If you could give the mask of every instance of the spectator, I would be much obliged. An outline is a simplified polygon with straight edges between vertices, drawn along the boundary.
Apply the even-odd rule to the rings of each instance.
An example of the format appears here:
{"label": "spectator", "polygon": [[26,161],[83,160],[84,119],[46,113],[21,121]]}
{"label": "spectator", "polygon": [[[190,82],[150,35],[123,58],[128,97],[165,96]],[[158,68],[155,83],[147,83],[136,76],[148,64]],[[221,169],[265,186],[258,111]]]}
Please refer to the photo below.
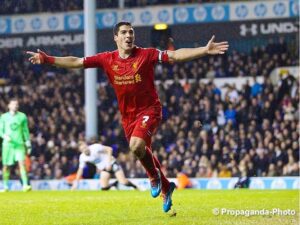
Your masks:
{"label": "spectator", "polygon": [[[188,176],[207,177],[218,176],[220,169],[219,165],[226,165],[230,162],[231,167],[227,169],[232,176],[241,176],[245,173],[249,176],[271,176],[296,175],[299,161],[299,122],[297,114],[299,110],[299,86],[295,81],[286,93],[281,83],[273,86],[270,82],[266,71],[266,76],[261,85],[261,92],[255,97],[251,96],[251,88],[248,81],[240,90],[233,86],[231,97],[224,98],[221,93],[221,87],[212,80],[207,84],[201,81],[210,66],[217,70],[213,63],[205,59],[201,59],[188,64],[176,65],[170,68],[162,67],[156,75],[161,81],[158,89],[164,109],[164,122],[153,138],[153,145],[154,151],[163,165],[167,165],[169,176],[175,177],[178,173],[187,171]],[[0,69],[0,74],[5,74],[8,82],[0,96],[0,110],[4,111],[8,99],[12,96],[18,96],[21,110],[30,115],[28,119],[30,128],[32,134],[31,179],[49,179],[60,178],[73,173],[78,164],[77,143],[84,135],[84,82],[83,77],[63,70],[40,68],[28,65],[21,54],[17,53],[14,48],[14,62],[6,61],[12,53],[10,49],[1,51],[0,55],[5,62]],[[104,144],[116,144],[116,151],[127,177],[145,177],[142,167],[132,158],[125,154],[128,147],[124,139],[123,131],[120,127],[120,116],[117,112],[117,104],[111,87],[106,85],[99,85],[98,117],[99,139]],[[240,70],[244,74],[250,74],[250,69],[244,64],[257,64],[257,75],[267,67],[267,62],[272,61],[272,66],[268,66],[268,70],[272,70],[278,62],[288,65],[297,65],[291,54],[287,52],[287,58],[279,57],[275,58],[264,52],[262,47],[256,47],[248,58],[242,53],[235,51],[222,59],[217,60],[218,64],[229,64],[228,68],[224,67],[226,75],[238,76]],[[203,120],[206,125],[202,131],[194,127],[194,120]],[[169,76],[178,76],[177,82],[170,84],[165,80]],[[225,116],[225,112],[229,109],[236,112]],[[15,171],[11,177],[17,178]],[[186,77],[195,79],[186,81]],[[179,83],[183,77],[185,82]],[[236,120],[234,125],[230,122]],[[280,94],[282,98],[278,101]]]}

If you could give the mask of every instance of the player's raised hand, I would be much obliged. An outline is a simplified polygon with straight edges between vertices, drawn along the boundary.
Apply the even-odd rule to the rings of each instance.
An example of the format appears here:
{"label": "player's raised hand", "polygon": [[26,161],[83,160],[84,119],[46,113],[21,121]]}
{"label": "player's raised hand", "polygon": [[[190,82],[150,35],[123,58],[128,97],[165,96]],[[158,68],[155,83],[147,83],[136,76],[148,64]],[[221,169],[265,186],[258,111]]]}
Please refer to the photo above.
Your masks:
{"label": "player's raised hand", "polygon": [[29,61],[33,64],[53,64],[54,62],[54,57],[48,55],[44,52],[39,49],[38,48],[37,52],[27,51],[26,53],[30,55]]}
{"label": "player's raised hand", "polygon": [[211,55],[223,54],[228,50],[229,46],[229,45],[227,41],[221,42],[214,42],[215,36],[213,35],[209,42],[208,42],[206,46],[207,50],[207,53]]}
{"label": "player's raised hand", "polygon": [[42,62],[43,60],[41,58],[40,52],[43,52],[38,49],[37,52],[28,51],[25,53],[30,55],[29,61],[33,64],[41,64],[44,62]]}

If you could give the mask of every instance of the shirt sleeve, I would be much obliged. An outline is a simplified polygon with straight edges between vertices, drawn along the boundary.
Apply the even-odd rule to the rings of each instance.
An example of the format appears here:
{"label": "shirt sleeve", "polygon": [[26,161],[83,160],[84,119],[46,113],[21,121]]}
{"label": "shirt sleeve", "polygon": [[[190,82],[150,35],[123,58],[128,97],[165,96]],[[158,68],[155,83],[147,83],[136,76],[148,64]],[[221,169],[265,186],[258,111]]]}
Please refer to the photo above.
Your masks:
{"label": "shirt sleeve", "polygon": [[99,53],[93,56],[84,57],[84,58],[83,62],[84,68],[103,68],[106,62],[106,61],[108,54],[107,52],[103,53]]}
{"label": "shirt sleeve", "polygon": [[169,63],[169,58],[167,52],[168,51],[162,51],[158,49],[152,48],[148,48],[150,49],[147,49],[149,56],[150,61],[154,64],[159,63]]}
{"label": "shirt sleeve", "polygon": [[24,114],[24,119],[22,124],[23,128],[22,126],[23,136],[25,141],[30,141],[30,134],[28,126],[28,120],[26,116]]}

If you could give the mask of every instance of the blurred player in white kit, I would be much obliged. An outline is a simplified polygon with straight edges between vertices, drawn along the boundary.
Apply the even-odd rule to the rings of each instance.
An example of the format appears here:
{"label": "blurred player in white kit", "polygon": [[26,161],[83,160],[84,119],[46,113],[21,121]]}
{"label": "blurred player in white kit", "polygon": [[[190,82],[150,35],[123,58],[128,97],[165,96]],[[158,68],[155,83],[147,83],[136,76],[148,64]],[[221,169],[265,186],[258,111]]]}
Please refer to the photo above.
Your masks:
{"label": "blurred player in white kit", "polygon": [[[112,186],[118,187],[118,182],[124,185],[129,187],[133,187],[134,189],[138,189],[138,187],[127,179],[126,178],[123,171],[121,167],[117,162],[115,158],[112,154],[113,150],[111,147],[107,146],[97,143],[89,145],[86,142],[82,141],[79,144],[79,150],[81,153],[79,159],[79,167],[77,171],[76,177],[73,183],[71,190],[75,190],[77,187],[83,173],[84,168],[88,162],[94,164],[100,172],[100,182],[102,190],[109,190]],[[115,175],[117,181],[113,182],[114,183],[109,184],[109,180],[111,175]]]}

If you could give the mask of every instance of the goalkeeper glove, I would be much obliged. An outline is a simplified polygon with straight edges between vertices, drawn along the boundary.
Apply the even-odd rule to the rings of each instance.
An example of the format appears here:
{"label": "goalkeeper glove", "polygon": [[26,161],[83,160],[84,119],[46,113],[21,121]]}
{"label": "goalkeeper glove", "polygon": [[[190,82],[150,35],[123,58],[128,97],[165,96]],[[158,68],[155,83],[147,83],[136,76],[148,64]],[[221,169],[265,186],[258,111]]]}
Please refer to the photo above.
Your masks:
{"label": "goalkeeper glove", "polygon": [[37,50],[39,54],[40,62],[42,64],[54,64],[55,60],[56,59],[52,56],[47,55],[47,54],[39,49]]}
{"label": "goalkeeper glove", "polygon": [[25,143],[26,148],[27,150],[27,154],[30,155],[32,150],[31,144],[30,140],[27,140]]}

